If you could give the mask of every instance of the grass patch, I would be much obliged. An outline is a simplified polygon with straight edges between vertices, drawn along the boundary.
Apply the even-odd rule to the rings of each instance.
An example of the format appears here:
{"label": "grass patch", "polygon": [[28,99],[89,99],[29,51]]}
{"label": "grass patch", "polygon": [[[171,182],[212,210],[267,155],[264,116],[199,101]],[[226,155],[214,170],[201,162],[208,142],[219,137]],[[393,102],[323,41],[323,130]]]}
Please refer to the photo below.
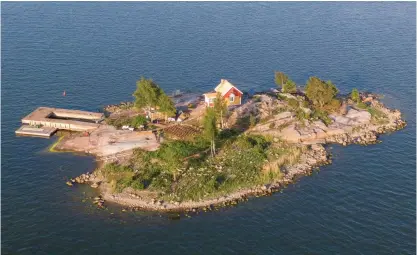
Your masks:
{"label": "grass patch", "polygon": [[332,119],[329,117],[327,112],[326,111],[318,110],[320,109],[315,109],[312,114],[312,118],[317,120],[321,120],[326,126],[330,125],[332,123]]}
{"label": "grass patch", "polygon": [[362,102],[360,102],[356,104],[356,107],[360,109],[367,109],[368,107],[368,105]]}
{"label": "grass patch", "polygon": [[371,120],[373,123],[381,125],[386,124],[389,122],[388,117],[385,113],[378,109],[372,106],[362,102],[360,102],[356,104],[356,107],[360,109],[367,110],[371,115]]}
{"label": "grass patch", "polygon": [[282,178],[283,174],[281,170],[283,165],[288,165],[296,163],[302,150],[296,146],[281,142],[273,142],[272,138],[259,135],[239,135],[239,131],[231,129],[222,131],[219,136],[218,146],[219,150],[215,157],[209,157],[208,150],[209,144],[200,138],[196,138],[192,141],[168,141],[163,143],[158,151],[150,152],[137,149],[128,165],[106,164],[101,170],[103,175],[111,185],[115,192],[121,192],[124,188],[129,187],[140,190],[144,189],[158,192],[163,199],[178,201],[189,200],[198,200],[221,196],[240,189],[268,183]]}
{"label": "grass patch", "polygon": [[121,115],[121,116],[107,118],[105,122],[109,125],[115,126],[115,127],[120,129],[122,126],[127,125],[133,127],[139,127],[140,125],[144,125],[146,128],[147,120],[144,116],[140,115],[135,116],[131,117],[125,115]]}
{"label": "grass patch", "polygon": [[382,125],[382,124],[386,124],[389,122],[388,117],[385,113],[380,110],[375,108],[371,106],[367,108],[368,111],[371,115],[371,119],[374,123]]}

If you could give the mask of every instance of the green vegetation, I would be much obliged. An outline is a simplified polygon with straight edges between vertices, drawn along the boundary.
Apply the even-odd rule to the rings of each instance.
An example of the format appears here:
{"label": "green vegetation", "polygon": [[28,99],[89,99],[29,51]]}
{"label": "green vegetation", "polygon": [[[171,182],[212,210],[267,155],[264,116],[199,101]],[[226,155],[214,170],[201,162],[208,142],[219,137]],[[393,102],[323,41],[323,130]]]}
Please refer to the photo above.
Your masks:
{"label": "green vegetation", "polygon": [[147,120],[145,116],[141,115],[139,115],[133,118],[132,119],[130,123],[131,126],[135,128],[137,128],[142,125],[143,126],[145,126],[147,124]]}
{"label": "green vegetation", "polygon": [[351,93],[350,97],[354,102],[358,103],[360,102],[360,98],[358,90],[355,88],[354,88]]}
{"label": "green vegetation", "polygon": [[213,108],[215,112],[217,120],[221,121],[220,122],[220,127],[223,128],[224,126],[224,118],[225,118],[227,114],[228,108],[226,100],[224,100],[221,94],[222,93],[217,93]]}
{"label": "green vegetation", "polygon": [[120,128],[125,125],[130,125],[132,121],[133,118],[128,116],[122,115],[120,116],[108,118],[106,119],[106,123],[109,125],[115,126],[116,128]]}
{"label": "green vegetation", "polygon": [[158,101],[159,111],[165,114],[165,119],[167,119],[169,115],[170,116],[175,115],[176,111],[176,110],[175,106],[173,102],[161,89],[161,93],[158,99]]}
{"label": "green vegetation", "polygon": [[378,109],[374,107],[370,106],[369,108],[368,106],[368,111],[371,115],[371,118],[374,123],[381,124],[387,124],[389,120],[388,121],[388,117],[385,113]]}
{"label": "green vegetation", "polygon": [[137,88],[133,95],[135,97],[135,101],[134,106],[139,109],[145,108],[148,112],[153,108],[159,108],[159,111],[163,113],[167,116],[169,115],[173,115],[176,111],[174,104],[172,101],[158,85],[150,79],[145,79],[143,76],[138,82],[137,80]]}
{"label": "green vegetation", "polygon": [[286,84],[288,80],[288,76],[282,72],[278,71],[276,71],[275,74],[275,82],[277,86],[283,88],[285,84]]}
{"label": "green vegetation", "polygon": [[115,126],[116,128],[120,128],[125,125],[128,125],[132,127],[137,128],[141,125],[143,125],[145,128],[148,121],[145,116],[141,115],[133,116],[133,117],[125,115],[120,115],[120,116],[108,118],[106,119],[106,123],[109,125]]}
{"label": "green vegetation", "polygon": [[204,117],[203,123],[204,133],[203,131],[204,137],[211,143],[210,150],[213,158],[216,152],[215,143],[216,136],[218,135],[218,133],[216,115],[215,109],[211,108],[206,108],[206,113]]}
{"label": "green vegetation", "polygon": [[313,119],[320,120],[327,126],[331,124],[332,123],[332,119],[329,117],[327,112],[317,109],[315,109],[311,115]]}
{"label": "green vegetation", "polygon": [[295,82],[289,79],[288,80],[284,85],[283,88],[283,92],[288,93],[293,93],[297,92],[296,86]]}
{"label": "green vegetation", "polygon": [[310,119],[310,113],[300,108],[299,107],[296,111],[296,116],[299,121],[308,120]]}
{"label": "green vegetation", "polygon": [[310,77],[307,83],[306,88],[306,95],[316,108],[325,109],[326,106],[329,106],[334,109],[335,106],[340,106],[340,102],[334,97],[337,95],[338,91],[335,85],[330,81],[325,82],[316,77]]}
{"label": "green vegetation", "polygon": [[129,187],[140,190],[147,190],[157,192],[163,198],[176,201],[189,200],[197,200],[224,195],[239,189],[272,182],[282,178],[281,167],[285,165],[291,165],[297,162],[303,149],[281,141],[274,142],[268,137],[253,135],[241,135],[235,130],[225,130],[219,134],[218,139],[219,150],[215,157],[209,157],[208,153],[210,145],[204,137],[198,137],[192,141],[167,141],[163,143],[158,151],[148,152],[139,149],[135,150],[134,154],[130,162],[126,165],[108,164],[101,168],[101,172],[116,192],[121,192],[124,188]]}
{"label": "green vegetation", "polygon": [[134,93],[133,95],[135,98],[135,107],[140,108],[138,109],[145,108],[149,110],[153,107],[154,108],[156,107],[158,103],[158,99],[160,95],[161,91],[160,87],[150,79],[145,79],[144,77],[140,77],[142,78],[137,82],[137,89]]}
{"label": "green vegetation", "polygon": [[282,92],[287,93],[294,93],[297,91],[295,82],[288,78],[288,76],[282,72],[276,71],[275,74],[275,82],[277,86],[282,88]]}
{"label": "green vegetation", "polygon": [[287,98],[288,105],[294,109],[298,109],[299,108],[299,104],[298,100],[293,98],[289,98],[288,100]]}
{"label": "green vegetation", "polygon": [[368,107],[368,105],[366,103],[362,102],[358,102],[356,105],[357,108],[363,109],[367,109]]}

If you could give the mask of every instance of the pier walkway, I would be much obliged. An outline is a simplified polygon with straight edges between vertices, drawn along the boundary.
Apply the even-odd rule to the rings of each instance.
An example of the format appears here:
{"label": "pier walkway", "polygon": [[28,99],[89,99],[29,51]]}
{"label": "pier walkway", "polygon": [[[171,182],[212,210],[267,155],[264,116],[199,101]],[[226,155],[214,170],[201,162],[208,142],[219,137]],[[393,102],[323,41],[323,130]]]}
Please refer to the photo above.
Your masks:
{"label": "pier walkway", "polygon": [[57,129],[75,131],[91,131],[99,127],[101,122],[104,118],[104,114],[100,113],[76,110],[43,107],[39,107],[21,120],[24,125],[15,132],[18,134],[32,135],[51,136]]}

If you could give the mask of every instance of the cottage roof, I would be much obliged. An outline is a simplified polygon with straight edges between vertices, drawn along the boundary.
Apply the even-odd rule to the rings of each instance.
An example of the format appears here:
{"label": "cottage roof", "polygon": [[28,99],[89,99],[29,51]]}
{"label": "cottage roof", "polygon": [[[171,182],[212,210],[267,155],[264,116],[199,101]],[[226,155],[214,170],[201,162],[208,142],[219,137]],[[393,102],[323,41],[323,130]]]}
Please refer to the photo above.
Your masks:
{"label": "cottage roof", "polygon": [[216,92],[220,92],[223,97],[228,91],[233,88],[237,90],[238,91],[243,94],[240,90],[235,87],[237,86],[235,86],[225,79],[221,79],[221,81],[220,83],[215,89]]}

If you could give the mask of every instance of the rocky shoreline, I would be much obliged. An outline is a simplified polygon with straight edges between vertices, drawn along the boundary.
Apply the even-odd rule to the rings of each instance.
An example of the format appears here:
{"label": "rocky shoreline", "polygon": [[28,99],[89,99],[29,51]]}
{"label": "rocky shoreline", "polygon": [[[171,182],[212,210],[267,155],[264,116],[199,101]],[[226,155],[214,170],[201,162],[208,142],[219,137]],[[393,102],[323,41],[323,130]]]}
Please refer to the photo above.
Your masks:
{"label": "rocky shoreline", "polygon": [[296,178],[307,175],[310,175],[315,167],[330,164],[329,154],[321,144],[316,145],[311,145],[311,149],[302,155],[299,163],[284,170],[285,174],[281,181],[277,182],[253,187],[240,190],[225,196],[199,201],[186,201],[181,203],[177,202],[159,200],[155,199],[146,199],[141,196],[139,192],[125,192],[117,194],[112,194],[109,190],[108,184],[104,182],[100,176],[88,172],[68,181],[67,185],[72,186],[75,184],[88,184],[93,188],[99,188],[102,195],[93,199],[100,209],[104,207],[104,201],[114,202],[127,207],[125,210],[145,210],[171,212],[185,212],[189,211],[194,212],[201,210],[205,211],[212,210],[217,207],[235,205],[240,202],[245,201],[250,197],[255,196],[266,196],[278,191],[294,181]]}
{"label": "rocky shoreline", "polygon": [[[386,119],[384,123],[374,123],[370,121],[370,114],[364,119],[365,112],[358,109],[351,109],[343,115],[332,116],[334,122],[327,127],[322,127],[321,123],[314,122],[300,129],[293,127],[287,127],[292,132],[281,131],[279,136],[302,146],[308,146],[308,149],[301,154],[299,162],[292,166],[282,169],[284,176],[280,181],[250,188],[245,188],[224,196],[197,201],[185,201],[181,202],[167,201],[160,200],[148,195],[143,191],[137,191],[130,188],[125,189],[122,193],[113,194],[109,184],[97,173],[86,173],[68,181],[67,185],[71,186],[75,184],[88,184],[93,188],[99,188],[101,196],[93,199],[99,208],[103,208],[105,201],[117,203],[127,207],[122,210],[145,210],[167,212],[191,212],[212,210],[218,207],[234,205],[251,197],[269,195],[280,190],[300,176],[310,175],[314,168],[331,163],[329,153],[323,145],[327,144],[336,143],[345,146],[352,144],[368,145],[378,143],[378,135],[397,130],[402,129],[406,126],[406,122],[401,119],[401,112],[398,110],[390,110],[377,100],[372,100],[372,105],[376,107],[386,115]],[[285,115],[287,119],[293,119],[291,115],[285,112],[276,116]],[[284,125],[286,120],[277,118],[272,121],[283,121]],[[259,130],[266,133],[271,130]],[[263,126],[270,125],[270,121]],[[277,134],[272,132],[270,135]],[[295,139],[293,134],[296,134]]]}

